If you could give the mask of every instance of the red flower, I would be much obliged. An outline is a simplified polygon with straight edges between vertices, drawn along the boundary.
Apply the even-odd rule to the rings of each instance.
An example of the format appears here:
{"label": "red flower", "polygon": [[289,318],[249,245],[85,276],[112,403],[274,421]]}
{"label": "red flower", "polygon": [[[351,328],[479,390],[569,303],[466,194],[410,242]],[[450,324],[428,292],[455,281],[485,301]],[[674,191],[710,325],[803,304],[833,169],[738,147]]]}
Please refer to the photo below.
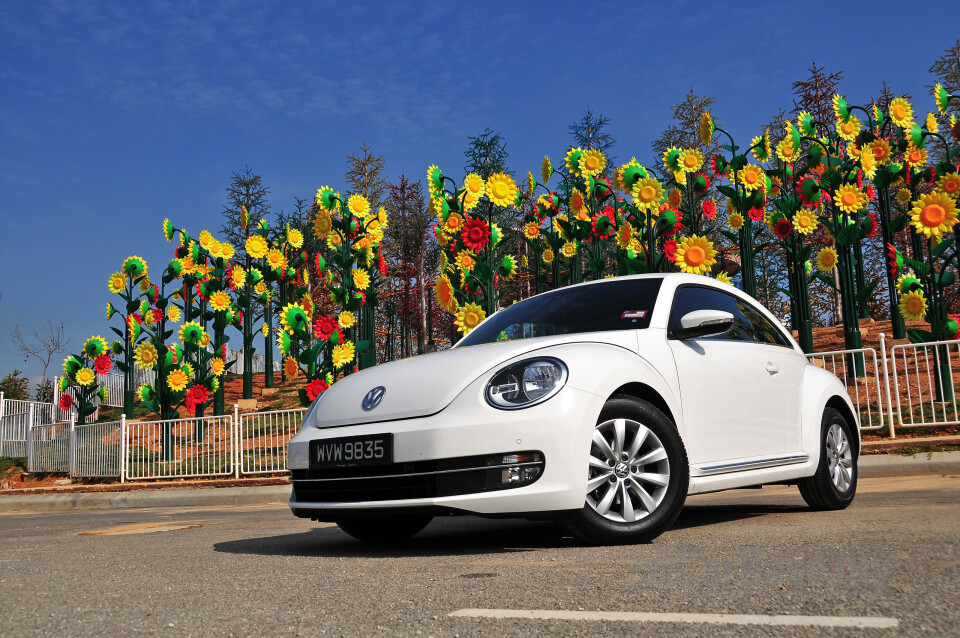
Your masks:
{"label": "red flower", "polygon": [[602,239],[608,238],[613,235],[615,228],[615,219],[612,207],[607,206],[591,220],[592,230],[595,237]]}
{"label": "red flower", "polygon": [[154,323],[158,323],[162,321],[164,317],[164,312],[158,309],[154,309],[150,312],[152,312]]}
{"label": "red flower", "polygon": [[387,274],[387,264],[383,256],[382,251],[382,247],[378,247],[378,255],[379,263],[378,263],[380,274],[385,277]]}
{"label": "red flower", "polygon": [[896,278],[898,274],[898,258],[896,249],[892,244],[888,243],[886,246],[886,256],[892,277]]}
{"label": "red flower", "polygon": [[313,328],[315,337],[322,340],[328,339],[337,326],[337,322],[332,317],[324,316],[320,316],[315,319]]}
{"label": "red flower", "polygon": [[94,359],[94,370],[99,375],[103,375],[109,373],[112,366],[112,362],[110,356],[107,354],[101,354]]}
{"label": "red flower", "polygon": [[702,202],[702,209],[705,217],[711,220],[716,217],[717,211],[716,202],[712,199],[707,199]]}
{"label": "red flower", "polygon": [[701,172],[694,177],[693,186],[694,193],[701,194],[707,191],[711,185],[711,181],[708,175]]}
{"label": "red flower", "polygon": [[951,320],[953,324],[957,328],[954,334],[948,336],[948,338],[952,340],[956,339],[960,339],[960,316],[952,314],[948,314],[949,321],[947,323],[947,327],[949,331]]}
{"label": "red flower", "polygon": [[876,193],[875,189],[873,184],[868,184],[865,191],[868,196],[869,200],[875,201]]}
{"label": "red flower", "polygon": [[675,262],[678,248],[678,243],[675,239],[671,239],[666,241],[664,245],[664,252],[667,258],[671,262]]}
{"label": "red flower", "polygon": [[490,238],[490,229],[485,220],[477,218],[472,218],[464,224],[462,232],[462,239],[466,247],[477,252],[481,251],[488,242]]}
{"label": "red flower", "polygon": [[177,352],[174,346],[172,345],[168,345],[167,347],[169,352],[172,354],[172,361],[173,365],[178,363],[178,359]]}
{"label": "red flower", "polygon": [[786,219],[779,219],[774,225],[773,230],[774,234],[781,238],[785,238],[791,233],[792,229],[792,225],[790,221]]}
{"label": "red flower", "polygon": [[753,207],[748,211],[748,215],[751,220],[755,222],[759,222],[763,220],[764,214],[764,210],[760,207]]}
{"label": "red flower", "polygon": [[66,411],[70,410],[73,404],[74,398],[69,394],[62,394],[60,401],[59,406],[62,411]]}
{"label": "red flower", "polygon": [[221,358],[226,358],[227,348],[226,344],[225,343],[221,345]]}
{"label": "red flower", "polygon": [[877,229],[877,219],[875,213],[866,213],[870,221],[869,231],[866,235],[866,237],[872,237],[876,235]]}
{"label": "red flower", "polygon": [[208,400],[209,396],[207,389],[205,386],[197,384],[190,387],[187,392],[185,400],[186,406],[190,411],[194,410],[197,405],[205,402]]}
{"label": "red flower", "polygon": [[312,402],[330,386],[324,379],[314,379],[306,386],[306,392],[309,400]]}
{"label": "red flower", "polygon": [[664,236],[668,237],[672,237],[677,234],[678,234],[683,230],[684,226],[681,220],[679,218],[681,214],[677,213],[677,219],[673,226],[664,232]]}
{"label": "red flower", "polygon": [[151,302],[155,305],[157,301],[160,293],[158,285],[153,284],[151,288],[151,298],[152,296]]}

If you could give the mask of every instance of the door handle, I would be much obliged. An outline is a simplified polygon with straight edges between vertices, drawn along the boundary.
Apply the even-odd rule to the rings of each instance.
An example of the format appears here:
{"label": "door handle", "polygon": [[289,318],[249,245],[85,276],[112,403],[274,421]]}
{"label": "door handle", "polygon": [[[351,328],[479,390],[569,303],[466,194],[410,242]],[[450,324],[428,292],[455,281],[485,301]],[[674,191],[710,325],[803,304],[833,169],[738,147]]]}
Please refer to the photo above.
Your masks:
{"label": "door handle", "polygon": [[766,370],[771,374],[776,374],[780,372],[779,368],[774,364],[771,362],[767,362],[766,366]]}

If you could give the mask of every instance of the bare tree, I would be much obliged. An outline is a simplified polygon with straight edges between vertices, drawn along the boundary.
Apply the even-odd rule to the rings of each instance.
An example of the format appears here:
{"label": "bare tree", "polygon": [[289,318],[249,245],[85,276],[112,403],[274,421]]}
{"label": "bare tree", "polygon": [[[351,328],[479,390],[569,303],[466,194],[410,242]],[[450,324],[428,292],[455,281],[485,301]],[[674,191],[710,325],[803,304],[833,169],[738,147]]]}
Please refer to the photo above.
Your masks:
{"label": "bare tree", "polygon": [[64,334],[64,327],[62,323],[56,326],[48,318],[45,332],[35,328],[33,332],[33,338],[29,343],[25,340],[18,325],[15,325],[11,333],[11,340],[16,350],[25,355],[25,361],[31,357],[37,358],[43,365],[42,383],[46,382],[48,369],[51,361],[56,354],[66,349],[70,342],[70,338]]}

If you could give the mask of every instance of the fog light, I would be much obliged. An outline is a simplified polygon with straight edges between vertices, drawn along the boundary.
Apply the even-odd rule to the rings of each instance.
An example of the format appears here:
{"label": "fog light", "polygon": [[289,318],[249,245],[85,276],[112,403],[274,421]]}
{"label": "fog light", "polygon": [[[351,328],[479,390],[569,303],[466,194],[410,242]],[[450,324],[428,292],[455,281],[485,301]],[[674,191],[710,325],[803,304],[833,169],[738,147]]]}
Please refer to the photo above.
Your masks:
{"label": "fog light", "polygon": [[540,472],[540,467],[524,467],[522,474],[522,481],[530,481],[535,480],[539,476]]}
{"label": "fog light", "polygon": [[513,467],[502,470],[502,483],[515,483],[520,482],[521,478],[521,468],[517,467]]}

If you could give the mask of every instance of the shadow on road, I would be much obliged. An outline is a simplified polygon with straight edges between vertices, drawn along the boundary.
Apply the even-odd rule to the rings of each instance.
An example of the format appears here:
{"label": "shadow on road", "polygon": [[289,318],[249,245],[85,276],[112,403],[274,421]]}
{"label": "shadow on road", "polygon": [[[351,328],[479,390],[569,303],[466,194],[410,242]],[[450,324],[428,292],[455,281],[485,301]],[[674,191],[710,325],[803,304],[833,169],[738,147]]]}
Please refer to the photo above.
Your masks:
{"label": "shadow on road", "polygon": [[[324,527],[305,532],[222,542],[214,545],[215,552],[268,556],[360,557],[393,557],[467,555],[509,552],[526,552],[541,549],[578,546],[583,544],[568,535],[559,525],[551,522],[516,520],[494,520],[468,516],[436,518],[424,531],[411,539],[402,542],[373,544],[357,541],[336,527]],[[672,529],[686,529],[745,520],[772,514],[788,514],[808,512],[807,508],[794,505],[737,504],[733,505],[689,505],[684,508]]]}

